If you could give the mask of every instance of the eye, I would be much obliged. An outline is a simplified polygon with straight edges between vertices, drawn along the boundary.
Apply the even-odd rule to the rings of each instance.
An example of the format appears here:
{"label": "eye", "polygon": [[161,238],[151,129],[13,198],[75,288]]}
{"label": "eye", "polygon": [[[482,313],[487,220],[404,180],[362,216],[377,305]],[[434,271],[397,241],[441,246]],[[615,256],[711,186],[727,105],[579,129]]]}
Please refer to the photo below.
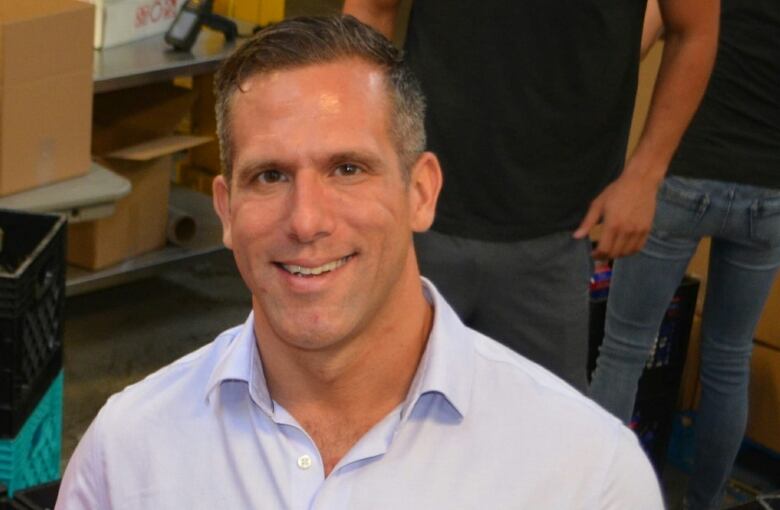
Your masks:
{"label": "eye", "polygon": [[345,163],[338,166],[335,171],[335,174],[339,176],[353,176],[361,174],[364,170],[358,166],[354,164],[349,163]]}
{"label": "eye", "polygon": [[266,170],[257,175],[257,180],[264,184],[271,184],[279,182],[286,180],[286,176],[281,172],[277,170]]}

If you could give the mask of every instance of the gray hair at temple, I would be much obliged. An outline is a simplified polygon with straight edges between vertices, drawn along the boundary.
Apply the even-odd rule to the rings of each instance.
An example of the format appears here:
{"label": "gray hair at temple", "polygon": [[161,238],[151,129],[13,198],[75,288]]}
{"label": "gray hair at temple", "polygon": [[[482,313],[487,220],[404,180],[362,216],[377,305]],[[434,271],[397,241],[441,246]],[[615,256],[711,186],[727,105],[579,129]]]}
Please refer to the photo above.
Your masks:
{"label": "gray hair at temple", "polygon": [[232,98],[246,80],[252,76],[350,58],[359,58],[376,66],[383,71],[391,103],[389,128],[403,171],[404,178],[408,179],[410,169],[425,148],[426,140],[424,125],[425,99],[419,83],[403,60],[403,54],[384,36],[351,16],[328,16],[324,17],[300,17],[279,22],[261,30],[239,48],[224,62],[215,76],[216,117],[223,173],[229,184],[232,174],[233,151],[230,116]]}

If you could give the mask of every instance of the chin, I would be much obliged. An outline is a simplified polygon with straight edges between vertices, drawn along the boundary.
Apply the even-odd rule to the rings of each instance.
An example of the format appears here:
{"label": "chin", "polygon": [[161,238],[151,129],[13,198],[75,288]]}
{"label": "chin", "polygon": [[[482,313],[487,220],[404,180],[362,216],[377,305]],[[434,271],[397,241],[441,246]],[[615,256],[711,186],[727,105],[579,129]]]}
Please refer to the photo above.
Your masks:
{"label": "chin", "polygon": [[361,321],[350,307],[355,305],[346,300],[336,300],[328,303],[306,304],[297,303],[292,300],[270,300],[254,299],[255,322],[259,327],[260,341],[264,332],[271,337],[270,341],[275,341],[280,344],[303,350],[313,350],[327,349],[342,343],[357,333],[361,327]]}
{"label": "chin", "polygon": [[349,335],[349,328],[341,327],[335,324],[324,324],[320,321],[313,321],[298,318],[284,321],[280,321],[275,324],[273,320],[270,321],[271,328],[280,342],[299,349],[306,350],[316,350],[325,349],[337,344]]}

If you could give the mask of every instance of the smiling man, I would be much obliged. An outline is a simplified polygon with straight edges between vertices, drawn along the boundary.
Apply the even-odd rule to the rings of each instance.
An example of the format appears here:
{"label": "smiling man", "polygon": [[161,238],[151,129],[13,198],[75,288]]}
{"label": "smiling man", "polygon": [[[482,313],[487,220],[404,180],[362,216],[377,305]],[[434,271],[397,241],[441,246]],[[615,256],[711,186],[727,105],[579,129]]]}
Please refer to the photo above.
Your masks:
{"label": "smiling man", "polygon": [[320,509],[550,508],[661,509],[658,484],[632,432],[550,373],[464,325],[430,283],[420,278],[411,236],[430,227],[442,179],[437,157],[424,151],[424,101],[418,85],[391,44],[379,34],[350,17],[291,19],[262,31],[226,61],[216,79],[218,126],[225,172],[213,184],[215,206],[224,226],[224,240],[253,296],[251,313],[244,325],[226,331],[208,345],[110,398],[83,438],[65,472],[57,508],[139,508]]}

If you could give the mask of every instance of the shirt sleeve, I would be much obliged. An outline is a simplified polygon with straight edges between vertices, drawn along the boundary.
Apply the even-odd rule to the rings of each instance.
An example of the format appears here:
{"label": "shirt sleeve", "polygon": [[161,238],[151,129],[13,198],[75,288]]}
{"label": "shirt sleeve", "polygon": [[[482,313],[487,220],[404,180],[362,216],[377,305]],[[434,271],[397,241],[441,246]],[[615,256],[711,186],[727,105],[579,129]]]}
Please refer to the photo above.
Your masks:
{"label": "shirt sleeve", "polygon": [[90,426],[80,441],[69,461],[61,482],[55,510],[109,510],[111,507],[108,500],[108,495],[100,436],[99,415]]}
{"label": "shirt sleeve", "polygon": [[635,435],[628,429],[623,427],[620,431],[619,436],[612,460],[606,474],[599,508],[605,510],[624,510],[628,508],[638,510],[664,510],[664,505],[657,477],[645,453],[641,448]]}

